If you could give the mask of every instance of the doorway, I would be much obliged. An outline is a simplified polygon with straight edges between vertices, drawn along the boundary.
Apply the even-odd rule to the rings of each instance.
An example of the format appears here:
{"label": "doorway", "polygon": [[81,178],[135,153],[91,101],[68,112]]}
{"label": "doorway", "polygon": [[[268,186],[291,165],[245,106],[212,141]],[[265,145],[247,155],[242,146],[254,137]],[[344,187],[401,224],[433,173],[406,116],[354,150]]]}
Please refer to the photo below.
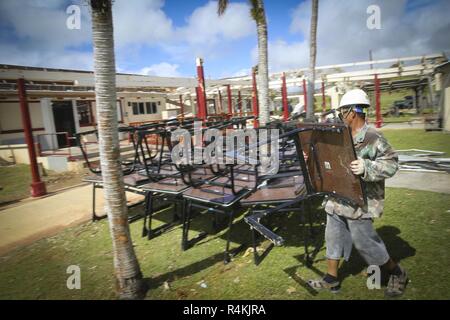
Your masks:
{"label": "doorway", "polygon": [[[56,133],[67,132],[69,137],[73,137],[76,132],[76,128],[75,125],[73,112],[72,101],[52,101],[52,107],[54,119]],[[58,144],[58,148],[68,147],[68,142],[65,135],[61,134],[58,134],[57,137]]]}

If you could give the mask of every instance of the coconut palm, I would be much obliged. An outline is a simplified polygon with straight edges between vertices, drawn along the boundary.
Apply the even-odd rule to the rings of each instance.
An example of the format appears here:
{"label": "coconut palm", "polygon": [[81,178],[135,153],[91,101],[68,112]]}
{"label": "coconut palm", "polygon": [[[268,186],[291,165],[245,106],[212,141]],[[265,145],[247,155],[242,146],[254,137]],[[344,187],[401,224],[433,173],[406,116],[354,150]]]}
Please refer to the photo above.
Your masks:
{"label": "coconut palm", "polygon": [[[269,89],[268,66],[267,24],[263,0],[249,0],[251,7],[250,13],[257,26],[258,42],[258,72],[257,77],[259,109],[259,123],[264,126],[269,120]],[[218,0],[218,16],[223,15],[228,5],[229,1],[227,0]]]}
{"label": "coconut palm", "polygon": [[311,28],[310,31],[310,61],[308,82],[308,86],[307,99],[308,103],[307,114],[307,118],[310,119],[313,117],[314,111],[314,102],[315,80],[315,70],[316,60],[317,46],[316,37],[317,31],[318,9],[318,0],[312,0]]}
{"label": "coconut palm", "polygon": [[141,298],[145,292],[145,288],[138,261],[135,254],[130,233],[127,215],[127,208],[120,160],[116,98],[116,77],[113,32],[112,9],[111,0],[91,0],[93,46],[94,50],[94,66],[95,88],[99,143],[100,162],[104,188],[105,208],[108,218],[113,247],[114,263],[116,282],[116,287],[119,298],[124,299],[132,299]]}

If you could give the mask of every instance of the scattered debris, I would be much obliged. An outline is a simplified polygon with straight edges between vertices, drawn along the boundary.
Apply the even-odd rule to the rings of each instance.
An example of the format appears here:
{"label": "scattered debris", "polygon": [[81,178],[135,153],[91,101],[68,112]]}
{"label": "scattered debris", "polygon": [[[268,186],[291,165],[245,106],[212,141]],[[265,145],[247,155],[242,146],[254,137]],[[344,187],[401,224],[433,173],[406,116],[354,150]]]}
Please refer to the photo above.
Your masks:
{"label": "scattered debris", "polygon": [[245,252],[243,255],[244,258],[248,256],[249,254],[254,252],[254,251],[253,247],[249,247]]}
{"label": "scattered debris", "polygon": [[235,283],[239,283],[240,281],[239,277],[237,277],[232,281]]}
{"label": "scattered debris", "polygon": [[397,153],[402,154],[420,157],[425,156],[433,156],[444,155],[445,153],[446,152],[435,151],[416,149],[405,149],[403,150],[397,150]]}
{"label": "scattered debris", "polygon": [[168,282],[166,280],[163,285],[164,290],[170,290],[170,286]]}
{"label": "scattered debris", "polygon": [[405,150],[398,150],[399,158],[399,166],[400,170],[406,171],[423,172],[445,172],[450,173],[450,158],[436,157],[446,154],[443,152],[426,150],[414,149],[407,149]]}
{"label": "scattered debris", "polygon": [[296,288],[294,287],[290,287],[286,290],[288,294],[292,294],[292,293],[296,292]]}
{"label": "scattered debris", "polygon": [[[249,255],[254,252],[254,248],[253,247],[249,247],[245,252],[243,255],[244,258],[248,256]],[[257,247],[257,252],[263,252],[264,250],[263,248]]]}
{"label": "scattered debris", "polygon": [[205,281],[203,280],[200,281],[196,283],[200,285],[199,286],[203,288],[207,288],[208,287]]}

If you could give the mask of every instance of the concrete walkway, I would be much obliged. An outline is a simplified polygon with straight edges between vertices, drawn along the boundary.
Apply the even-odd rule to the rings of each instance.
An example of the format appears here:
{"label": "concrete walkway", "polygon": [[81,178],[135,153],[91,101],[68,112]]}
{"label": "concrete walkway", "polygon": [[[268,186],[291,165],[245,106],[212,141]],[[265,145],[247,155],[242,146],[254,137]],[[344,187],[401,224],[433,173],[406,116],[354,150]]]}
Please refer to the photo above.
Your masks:
{"label": "concrete walkway", "polygon": [[450,174],[444,173],[430,173],[418,172],[398,171],[395,176],[391,178],[386,180],[386,187],[403,188],[407,188],[416,190],[429,191],[441,193],[445,193],[450,194]]}
{"label": "concrete walkway", "polygon": [[[92,193],[92,187],[88,185],[77,187],[49,196],[38,199],[27,199],[15,205],[0,211],[0,256],[18,247],[30,244],[40,239],[54,235],[67,227],[72,226],[86,222],[91,219]],[[96,212],[100,215],[104,212],[103,207],[103,193],[101,189],[98,189],[96,199]],[[134,202],[141,200],[143,197],[135,194],[127,193],[127,201]]]}
{"label": "concrete walkway", "polygon": [[382,126],[381,130],[388,129],[420,129],[424,130],[425,129],[425,125],[424,123],[416,122],[405,122],[403,123],[386,123]]}

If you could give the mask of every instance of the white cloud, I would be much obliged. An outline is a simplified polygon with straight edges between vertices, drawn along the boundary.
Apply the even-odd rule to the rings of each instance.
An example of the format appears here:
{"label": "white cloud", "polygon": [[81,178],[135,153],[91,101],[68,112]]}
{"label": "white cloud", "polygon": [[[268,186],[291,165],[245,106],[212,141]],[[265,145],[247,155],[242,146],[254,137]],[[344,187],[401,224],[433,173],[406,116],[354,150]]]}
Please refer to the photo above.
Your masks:
{"label": "white cloud", "polygon": [[223,16],[218,16],[217,11],[217,1],[209,1],[204,5],[195,9],[190,16],[187,17],[185,25],[175,28],[172,33],[172,37],[163,41],[159,44],[162,49],[171,56],[173,60],[182,62],[187,61],[194,61],[195,57],[203,57],[207,61],[220,58],[232,49],[230,47],[235,40],[254,35],[256,32],[255,22],[250,18],[250,8],[247,3],[229,3],[228,7]]}
{"label": "white cloud", "polygon": [[163,42],[171,42],[174,36],[174,28],[171,19],[166,15],[162,9],[165,1],[157,0],[133,0],[132,2],[124,0],[116,0],[113,5],[114,33],[116,46],[120,47],[132,44],[143,45],[154,45]]}
{"label": "white cloud", "polygon": [[250,68],[246,68],[239,70],[233,73],[232,76],[233,77],[239,77],[251,75],[251,71],[252,72]]}
{"label": "white cloud", "polygon": [[[413,1],[401,0],[394,1],[382,0],[357,0],[349,1],[321,0],[319,4],[318,43],[317,64],[321,65],[362,60],[367,60],[371,48],[375,59],[424,54],[449,50],[450,23],[447,16],[450,11],[450,0],[417,0]],[[149,62],[146,71],[156,74],[175,75],[182,63],[193,63],[195,56],[202,56],[206,61],[222,58],[233,49],[234,41],[248,37],[252,39],[256,38],[256,26],[250,15],[248,2],[231,2],[224,16],[217,16],[217,1],[210,1],[195,9],[180,26],[175,26],[172,20],[164,11],[165,0],[115,0],[113,5],[116,52],[119,63],[117,68],[141,70],[142,48],[149,52],[155,48],[163,50],[167,55],[162,63]],[[18,1],[0,1],[0,63],[83,69],[92,69],[91,30],[90,15],[85,0],[73,1],[82,5],[81,30],[70,30],[66,28],[66,2],[55,0],[22,0]],[[269,38],[269,63],[271,71],[277,71],[308,66],[309,46],[308,42],[311,5],[309,0],[300,3],[291,13],[290,33],[300,40],[291,42]],[[366,7],[371,4],[378,4],[381,8],[382,30],[368,30],[366,26]],[[252,52],[253,63],[257,62],[257,53],[255,48]],[[240,70],[229,74],[242,75],[246,70]]]}
{"label": "white cloud", "polygon": [[[279,40],[275,41],[269,41],[268,45],[268,49],[269,71],[274,72],[298,68],[301,66],[306,66],[308,62],[309,56],[309,45],[305,42],[298,42],[288,43],[283,40]],[[252,51],[252,61],[256,66],[258,59],[258,51],[256,46]]]}
{"label": "white cloud", "polygon": [[46,51],[23,50],[14,46],[6,44],[0,44],[0,63],[29,66],[33,66],[55,68],[63,68],[72,69],[89,70],[93,70],[93,58],[91,52],[82,52],[71,50],[66,50],[62,49],[58,50]]}
{"label": "white cloud", "polygon": [[161,62],[163,63],[154,64],[148,67],[145,67],[141,69],[138,73],[140,74],[147,75],[164,76],[169,77],[177,77],[181,76],[177,69],[179,68],[179,65],[175,64],[171,64],[166,62]]}
{"label": "white cloud", "polygon": [[224,15],[219,17],[217,13],[217,1],[211,1],[197,8],[187,17],[184,25],[175,28],[172,21],[163,11],[164,1],[158,0],[144,0],[134,1],[132,6],[128,0],[116,0],[113,9],[114,14],[115,36],[116,46],[120,48],[128,46],[136,46],[136,50],[142,46],[162,48],[175,61],[192,61],[197,55],[208,59],[222,55],[225,46],[235,40],[254,34],[256,30],[255,24],[250,15],[250,9],[247,3],[230,3]]}
{"label": "white cloud", "polygon": [[187,20],[187,25],[177,30],[179,35],[186,41],[191,44],[206,44],[209,42],[216,42],[222,40],[233,40],[248,36],[254,33],[255,29],[255,24],[250,15],[250,7],[245,3],[229,3],[224,15],[218,17],[217,10],[217,1],[210,1],[205,5],[196,9]]}
{"label": "white cloud", "polygon": [[[317,63],[321,65],[364,60],[368,60],[370,50],[372,50],[374,59],[391,58],[440,52],[450,49],[448,38],[450,31],[450,24],[448,20],[448,12],[450,12],[450,2],[444,0],[431,2],[424,0],[415,1],[418,7],[413,10],[407,10],[407,0],[394,1],[366,0],[341,1],[321,0],[319,4],[318,40]],[[292,14],[291,33],[301,35],[307,40],[289,44],[290,48],[302,44],[306,48],[303,56],[309,56],[309,39],[311,4],[309,0],[298,5]],[[369,30],[365,24],[369,16],[366,11],[368,6],[374,4],[379,5],[381,10],[381,30]],[[299,59],[297,67],[306,67],[309,62]],[[283,58],[273,57],[273,60],[289,60],[290,56]],[[281,53],[271,52],[272,56]]]}
{"label": "white cloud", "polygon": [[[249,15],[249,6],[245,3],[230,3],[225,15],[217,17],[217,1],[211,1],[195,9],[186,19],[183,25],[176,27],[163,10],[165,1],[161,0],[114,0],[113,10],[115,42],[118,69],[130,69],[134,64],[140,68],[143,50],[161,49],[168,54],[168,63],[193,62],[196,56],[202,56],[207,60],[223,55],[225,49],[235,40],[250,35],[255,29],[254,24]],[[67,3],[56,0],[18,0],[16,1],[0,1],[0,27],[3,33],[0,37],[0,63],[80,69],[92,69],[91,30],[90,13],[86,0],[77,0],[72,4],[80,4],[81,10],[81,30],[69,30],[66,26],[67,13],[66,8]],[[156,72],[177,73],[177,69],[155,64]]]}
{"label": "white cloud", "polygon": [[14,36],[15,40],[9,39],[4,32],[5,38],[0,38],[0,63],[53,67],[80,69],[92,68],[92,53],[78,50],[74,48],[91,43],[91,26],[87,5],[81,6],[81,30],[69,30],[66,25],[67,14],[65,5],[60,1],[3,1],[0,5],[0,27],[7,30],[9,37]]}

